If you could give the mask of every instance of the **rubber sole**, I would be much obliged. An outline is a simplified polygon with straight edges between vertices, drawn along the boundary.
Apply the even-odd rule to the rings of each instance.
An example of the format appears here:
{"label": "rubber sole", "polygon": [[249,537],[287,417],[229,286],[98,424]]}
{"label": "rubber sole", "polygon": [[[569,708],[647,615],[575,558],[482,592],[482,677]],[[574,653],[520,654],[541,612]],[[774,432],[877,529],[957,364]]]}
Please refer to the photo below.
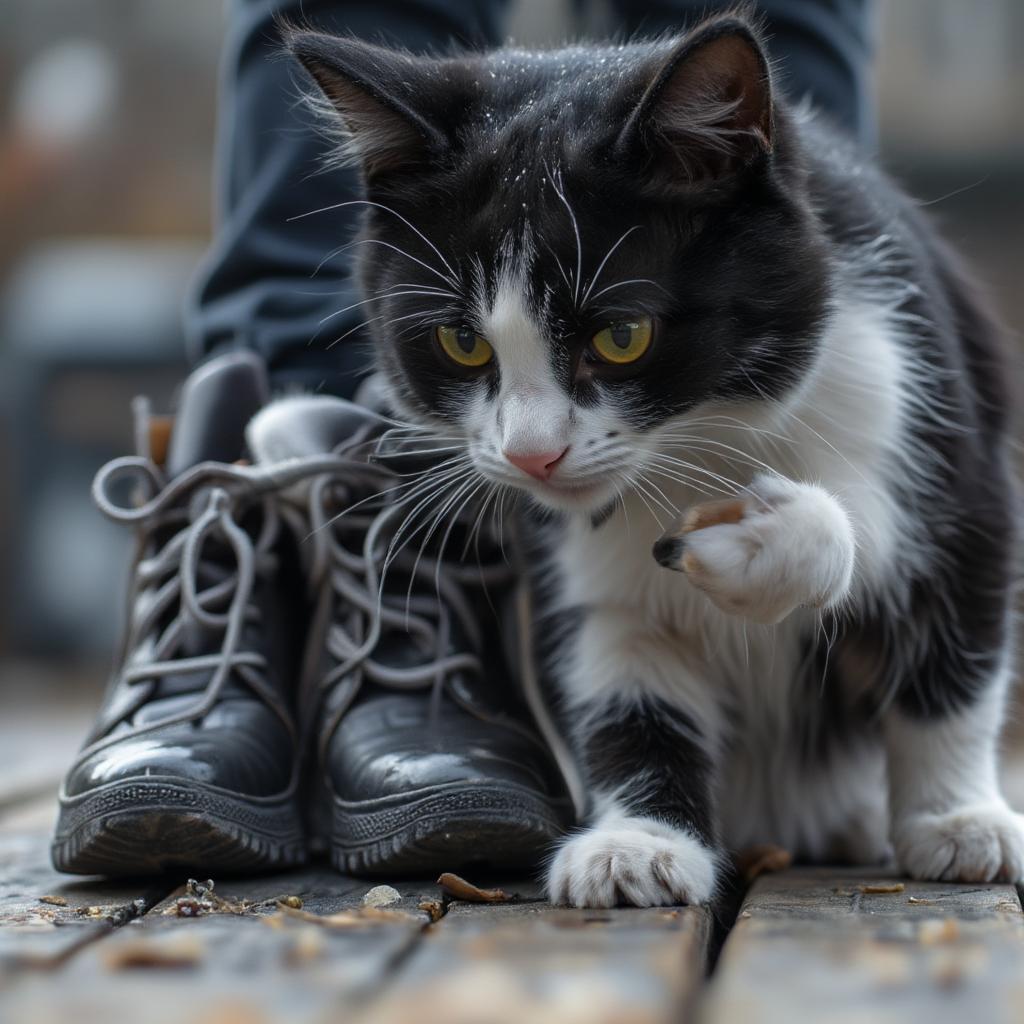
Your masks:
{"label": "rubber sole", "polygon": [[81,797],[63,798],[51,852],[53,864],[60,871],[79,874],[126,875],[160,874],[173,869],[193,869],[205,876],[256,871],[302,864],[307,856],[301,820],[293,797],[274,801],[254,801],[192,783],[149,779],[111,784]]}
{"label": "rubber sole", "polygon": [[551,802],[531,791],[510,786],[459,785],[417,794],[415,798],[393,798],[354,804],[334,799],[331,845],[331,861],[340,872],[361,875],[416,874],[472,867],[494,870],[522,870],[537,867],[554,842],[565,834],[564,816]]}

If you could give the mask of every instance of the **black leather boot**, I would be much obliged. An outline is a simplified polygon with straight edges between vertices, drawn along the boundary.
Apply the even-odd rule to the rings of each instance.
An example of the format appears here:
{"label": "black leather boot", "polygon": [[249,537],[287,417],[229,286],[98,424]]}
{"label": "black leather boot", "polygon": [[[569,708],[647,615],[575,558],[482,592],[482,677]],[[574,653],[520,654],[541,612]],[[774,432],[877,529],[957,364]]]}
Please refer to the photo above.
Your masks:
{"label": "black leather boot", "polygon": [[[218,358],[194,372],[185,384],[178,415],[167,438],[166,424],[137,409],[141,456],[115,460],[99,472],[93,490],[98,504],[112,519],[135,526],[138,541],[123,646],[95,727],[64,781],[52,854],[56,868],[76,873],[135,874],[188,866],[209,874],[299,863],[306,851],[298,799],[297,742],[294,701],[297,602],[302,588],[289,578],[288,540],[277,511],[276,493],[286,480],[234,462],[243,455],[245,424],[267,399],[264,369],[255,355],[239,354]],[[116,505],[111,494],[133,484],[136,501]]]}
{"label": "black leather boot", "polygon": [[282,460],[332,448],[339,463],[335,470],[300,492],[289,492],[294,515],[307,523],[303,556],[315,611],[309,632],[304,684],[308,731],[317,761],[314,797],[334,864],[342,871],[364,874],[447,870],[471,864],[505,869],[535,866],[572,821],[571,804],[560,772],[527,707],[513,662],[517,636],[512,605],[517,583],[485,521],[458,508],[472,488],[459,489],[468,478],[447,475],[454,465],[437,443],[397,428],[360,406],[333,399],[306,398],[274,405],[254,426],[266,459]]}

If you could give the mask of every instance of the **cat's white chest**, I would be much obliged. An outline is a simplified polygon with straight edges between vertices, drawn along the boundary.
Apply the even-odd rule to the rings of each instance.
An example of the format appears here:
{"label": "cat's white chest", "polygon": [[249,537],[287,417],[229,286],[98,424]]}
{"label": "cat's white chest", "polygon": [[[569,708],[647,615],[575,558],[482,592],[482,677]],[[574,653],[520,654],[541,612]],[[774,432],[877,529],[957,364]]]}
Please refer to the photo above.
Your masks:
{"label": "cat's white chest", "polygon": [[[817,610],[799,609],[777,625],[758,625],[720,611],[680,573],[659,567],[649,550],[661,531],[651,518],[646,522],[630,507],[630,527],[617,515],[596,531],[584,526],[570,530],[559,552],[564,606],[585,609],[583,625],[563,656],[561,680],[566,696],[583,711],[591,702],[654,696],[683,710],[696,727],[702,745],[730,752],[721,765],[716,794],[717,822],[722,839],[733,849],[760,842],[774,842],[809,856],[820,857],[835,838],[877,858],[884,844],[881,762],[872,743],[834,752],[811,773],[797,756],[799,733],[794,726],[803,716],[805,701],[825,698],[819,684],[807,688],[808,647],[823,630]],[[850,820],[861,823],[848,836],[844,829]]]}
{"label": "cat's white chest", "polygon": [[625,509],[619,508],[609,520],[596,529],[581,520],[570,524],[557,555],[563,606],[571,607],[615,606],[629,614],[641,617],[650,628],[684,635],[726,630],[735,627],[742,633],[738,620],[721,612],[680,573],[663,568],[653,559],[652,548],[664,529],[641,503],[627,498]]}
{"label": "cat's white chest", "polygon": [[611,606],[641,617],[650,628],[686,633],[705,624],[707,616],[714,611],[704,596],[694,589],[681,574],[664,569],[653,558],[652,547],[662,531],[649,515],[626,519],[620,511],[595,531],[583,526],[572,529],[560,557],[564,593],[567,605],[575,607]]}
{"label": "cat's white chest", "polygon": [[[583,522],[571,524],[558,553],[562,607],[585,610],[603,624],[572,654],[585,659],[599,652],[623,674],[650,674],[653,669],[671,690],[675,682],[683,692],[705,687],[729,691],[724,704],[771,704],[776,714],[800,654],[800,635],[814,625],[815,613],[800,611],[778,626],[761,626],[723,613],[682,574],[660,567],[651,554],[662,529],[643,506],[628,505],[596,530]],[[585,688],[586,671],[575,673]]]}

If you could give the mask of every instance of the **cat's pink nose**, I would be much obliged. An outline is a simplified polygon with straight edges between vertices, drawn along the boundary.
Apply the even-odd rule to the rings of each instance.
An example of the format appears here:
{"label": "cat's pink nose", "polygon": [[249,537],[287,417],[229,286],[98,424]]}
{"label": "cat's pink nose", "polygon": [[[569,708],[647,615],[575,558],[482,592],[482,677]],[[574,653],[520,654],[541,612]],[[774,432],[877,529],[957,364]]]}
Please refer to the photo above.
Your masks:
{"label": "cat's pink nose", "polygon": [[509,462],[527,474],[539,480],[546,480],[550,477],[568,449],[564,448],[560,451],[553,451],[533,453],[516,453],[507,451],[503,454]]}

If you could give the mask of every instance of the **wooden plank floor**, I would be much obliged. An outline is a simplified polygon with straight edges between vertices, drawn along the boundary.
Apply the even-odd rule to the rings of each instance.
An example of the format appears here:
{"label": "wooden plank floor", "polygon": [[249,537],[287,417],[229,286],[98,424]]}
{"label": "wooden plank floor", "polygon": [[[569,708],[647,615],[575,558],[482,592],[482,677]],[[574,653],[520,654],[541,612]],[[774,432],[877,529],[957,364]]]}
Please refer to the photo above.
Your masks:
{"label": "wooden plank floor", "polygon": [[[675,1022],[766,1024],[925,1021],[929,1024],[1024,1022],[1024,922],[1019,895],[1012,887],[910,883],[891,874],[823,869],[790,870],[757,878],[740,905],[729,908],[577,911],[548,906],[531,879],[501,880],[516,902],[484,904],[446,898],[433,879],[394,881],[395,901],[368,908],[363,899],[377,883],[340,876],[325,866],[249,879],[216,879],[213,891],[186,887],[186,878],[105,881],[60,875],[50,868],[47,850],[62,759],[45,752],[0,795],[0,1023],[5,1024],[113,1024],[256,1024],[354,1022],[361,1024],[665,1024]],[[44,748],[21,737],[26,755]]]}
{"label": "wooden plank floor", "polygon": [[[42,823],[53,813],[49,799],[0,813],[0,1020],[7,1024],[107,1023],[122,1020],[151,1024],[266,1024],[341,1021],[362,1024],[504,1024],[649,1024],[698,1020],[701,1024],[926,1021],[930,1024],[1024,1021],[1024,916],[1017,891],[1006,885],[974,886],[908,882],[886,873],[820,869],[791,870],[757,879],[731,922],[715,921],[712,912],[691,908],[578,911],[549,907],[528,878],[503,882],[516,902],[484,904],[446,898],[433,880],[394,882],[393,902],[367,909],[363,899],[376,883],[339,876],[325,865],[250,879],[221,880],[212,891],[186,888],[185,879],[100,881],[59,875],[49,867]],[[728,932],[709,976],[720,932]]]}
{"label": "wooden plank floor", "polygon": [[891,1022],[1019,1022],[1024,1020],[1024,919],[1017,891],[1009,885],[976,886],[910,882],[891,874],[806,869],[758,878],[747,896],[724,949],[705,999],[703,1020],[712,1024],[742,1021],[751,1024],[788,1024],[795,1020],[886,1023]]}

